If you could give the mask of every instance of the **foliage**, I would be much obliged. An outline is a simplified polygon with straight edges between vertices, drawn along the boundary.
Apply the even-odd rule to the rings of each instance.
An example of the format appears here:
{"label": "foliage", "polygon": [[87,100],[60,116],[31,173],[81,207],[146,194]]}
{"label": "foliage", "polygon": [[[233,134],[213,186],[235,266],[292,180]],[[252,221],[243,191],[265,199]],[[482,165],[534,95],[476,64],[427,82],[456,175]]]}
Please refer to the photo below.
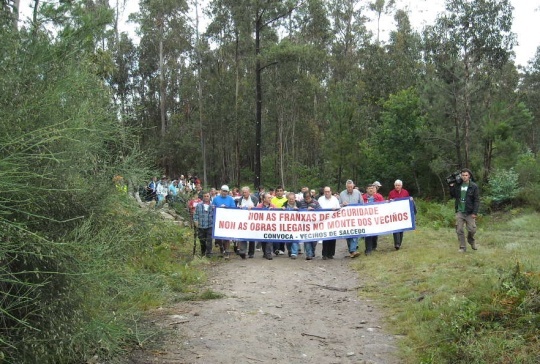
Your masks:
{"label": "foliage", "polygon": [[[44,33],[11,33],[1,30],[3,56],[0,60],[0,127],[0,357],[6,363],[60,363],[85,362],[94,357],[112,360],[144,334],[134,328],[141,310],[163,303],[176,291],[183,292],[188,284],[197,284],[193,273],[179,280],[172,275],[183,270],[177,263],[191,255],[185,252],[187,237],[174,228],[143,212],[125,192],[118,191],[113,184],[113,176],[121,175],[130,188],[148,175],[148,161],[139,153],[131,131],[118,122],[100,72],[96,72],[92,48],[87,41],[102,32],[90,26],[80,26],[79,19],[70,19],[70,27],[52,42]],[[77,43],[77,35],[85,40]]]}
{"label": "foliage", "polygon": [[385,237],[381,237],[377,255],[372,258],[355,261],[355,265],[369,282],[359,294],[374,299],[389,318],[388,328],[401,337],[400,345],[404,363],[535,363],[540,355],[540,347],[538,342],[540,313],[540,274],[537,263],[540,252],[540,248],[535,242],[539,231],[537,221],[539,214],[521,211],[510,211],[487,217],[479,227],[477,235],[478,250],[465,253],[457,253],[458,244],[454,229],[448,228],[435,229],[421,225],[413,232],[405,234],[403,247],[396,253],[391,244],[385,245]]}
{"label": "foliage", "polygon": [[519,174],[519,184],[522,186],[526,186],[531,183],[540,183],[540,157],[536,156],[529,150],[519,156],[515,167],[515,171]]}
{"label": "foliage", "polygon": [[415,199],[415,204],[418,211],[416,217],[417,223],[419,226],[432,228],[436,230],[443,228],[449,228],[455,226],[454,200],[451,200],[444,204],[419,199]]}
{"label": "foliage", "polygon": [[[185,287],[205,279],[192,264],[178,266],[191,231],[172,231],[153,218],[133,211],[129,200],[111,185],[111,176],[120,175],[132,186],[147,178],[154,165],[168,174],[200,174],[202,164],[208,162],[206,187],[237,183],[255,178],[254,137],[256,108],[261,106],[262,130],[261,149],[262,185],[286,184],[290,190],[305,185],[314,188],[328,184],[338,188],[349,177],[361,184],[378,179],[386,186],[397,177],[404,179],[412,194],[439,201],[448,197],[444,177],[458,168],[469,166],[487,190],[482,192],[484,206],[514,201],[540,209],[539,189],[540,51],[525,69],[517,69],[510,56],[514,42],[510,1],[447,1],[447,10],[421,35],[412,31],[406,11],[395,8],[396,27],[385,44],[366,29],[367,17],[393,13],[395,1],[370,1],[371,14],[355,0],[309,1],[212,0],[207,10],[210,24],[194,45],[188,1],[142,1],[141,11],[130,18],[138,27],[139,43],[112,25],[117,15],[105,1],[67,1],[40,3],[37,19],[18,30],[13,26],[11,9],[0,7],[0,222],[0,351],[10,362],[33,361],[30,355],[39,355],[43,362],[84,361],[93,354],[110,359],[131,342],[145,341],[143,336],[125,331],[139,320],[135,311],[152,307],[173,294],[176,298],[198,296]],[[441,233],[454,225],[451,201],[444,205],[418,200],[418,224]],[[469,321],[478,332],[474,316],[483,304],[457,294],[451,309],[446,324],[460,334],[469,335]],[[522,336],[485,342],[485,352],[500,345],[518,357]],[[514,237],[503,231],[489,243],[498,249]],[[253,25],[263,18],[270,21],[261,26],[261,44],[253,42]],[[256,75],[262,77],[262,103],[255,103]],[[449,344],[448,353],[461,356],[461,349]],[[517,211],[507,208],[508,215],[515,216]],[[470,352],[462,356],[477,360]]]}
{"label": "foliage", "polygon": [[532,208],[536,211],[540,212],[540,196],[537,192],[540,187],[540,183],[528,183],[525,187],[521,188],[518,194],[517,199],[524,205],[530,206]]}
{"label": "foliage", "polygon": [[512,201],[516,197],[519,192],[519,187],[518,182],[519,176],[517,172],[516,173],[512,167],[508,170],[498,169],[490,175],[487,195],[489,196],[496,205]]}

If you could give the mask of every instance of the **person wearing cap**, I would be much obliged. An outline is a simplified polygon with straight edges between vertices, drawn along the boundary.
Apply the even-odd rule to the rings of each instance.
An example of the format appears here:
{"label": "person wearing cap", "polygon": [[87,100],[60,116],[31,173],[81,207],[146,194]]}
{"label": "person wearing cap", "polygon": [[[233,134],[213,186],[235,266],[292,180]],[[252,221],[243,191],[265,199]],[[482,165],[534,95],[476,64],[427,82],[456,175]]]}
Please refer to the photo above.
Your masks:
{"label": "person wearing cap", "polygon": [[[362,204],[364,203],[361,192],[353,187],[355,187],[353,180],[346,180],[346,189],[341,192],[339,196],[339,200],[342,207],[352,204]],[[361,254],[357,252],[358,244],[358,237],[353,238],[346,238],[349,253],[351,258],[355,258]]]}
{"label": "person wearing cap", "polygon": [[[412,199],[409,194],[408,191],[402,188],[403,184],[402,180],[397,179],[394,183],[394,189],[389,192],[388,198],[389,202],[399,198],[408,198]],[[394,246],[396,250],[399,250],[401,246],[403,238],[403,232],[397,232],[393,234]]]}
{"label": "person wearing cap", "polygon": [[[220,190],[220,194],[214,197],[211,204],[215,207],[228,208],[237,208],[234,200],[229,194],[229,188],[227,185],[223,185]],[[219,247],[224,257],[227,259],[229,258],[229,252],[228,252],[230,241],[221,239],[215,239],[216,243]]]}
{"label": "person wearing cap", "polygon": [[[363,196],[364,204],[379,202],[383,202],[384,198],[380,194],[376,192],[378,190],[374,184],[369,184],[371,185],[366,186],[366,192]],[[376,251],[378,240],[378,236],[365,236],[365,254],[370,255],[374,249]]]}
{"label": "person wearing cap", "polygon": [[375,186],[376,190],[376,194],[378,199],[380,199],[384,200],[384,197],[379,193],[379,189],[383,186],[382,185],[379,181],[376,181],[371,185]]}

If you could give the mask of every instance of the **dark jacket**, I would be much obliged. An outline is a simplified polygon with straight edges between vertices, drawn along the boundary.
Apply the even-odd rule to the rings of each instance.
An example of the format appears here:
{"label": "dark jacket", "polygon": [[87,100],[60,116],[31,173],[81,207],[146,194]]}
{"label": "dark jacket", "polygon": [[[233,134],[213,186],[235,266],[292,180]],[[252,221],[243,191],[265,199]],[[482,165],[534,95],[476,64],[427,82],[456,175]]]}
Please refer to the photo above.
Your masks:
{"label": "dark jacket", "polygon": [[[473,214],[477,216],[480,202],[479,193],[479,189],[476,183],[469,181],[469,185],[466,193],[465,206],[465,210],[467,215]],[[455,199],[455,210],[457,213],[461,195],[461,184],[456,184],[450,187],[450,192],[451,196]]]}

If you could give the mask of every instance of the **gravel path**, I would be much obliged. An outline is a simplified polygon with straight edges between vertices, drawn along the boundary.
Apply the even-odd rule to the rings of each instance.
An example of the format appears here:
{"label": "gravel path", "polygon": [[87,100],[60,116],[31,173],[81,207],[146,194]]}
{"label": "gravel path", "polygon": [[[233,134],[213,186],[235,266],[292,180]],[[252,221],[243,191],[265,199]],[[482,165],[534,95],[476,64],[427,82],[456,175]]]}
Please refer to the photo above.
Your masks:
{"label": "gravel path", "polygon": [[[223,299],[192,302],[181,302],[172,307],[154,312],[152,318],[155,325],[172,330],[172,334],[167,337],[159,350],[142,350],[133,354],[128,363],[206,363],[210,364],[271,363],[365,363],[396,364],[400,363],[396,356],[396,338],[382,331],[381,314],[366,300],[361,298],[362,282],[357,273],[349,267],[351,260],[347,255],[345,240],[338,241],[336,258],[332,260],[320,260],[321,244],[317,248],[318,258],[307,262],[301,254],[297,260],[291,260],[285,255],[276,257],[271,261],[262,258],[262,253],[257,252],[255,258],[243,260],[236,256],[211,268],[209,284],[212,290],[226,295]],[[366,259],[362,256],[355,259]]]}

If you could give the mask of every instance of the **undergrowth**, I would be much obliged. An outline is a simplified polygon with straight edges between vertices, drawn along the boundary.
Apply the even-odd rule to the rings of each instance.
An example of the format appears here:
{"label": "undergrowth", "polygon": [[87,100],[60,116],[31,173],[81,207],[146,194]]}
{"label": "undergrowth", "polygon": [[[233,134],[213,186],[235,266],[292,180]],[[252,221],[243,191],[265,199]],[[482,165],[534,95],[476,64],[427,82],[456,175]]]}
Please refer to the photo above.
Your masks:
{"label": "undergrowth", "polygon": [[[0,337],[0,363],[70,363],[96,360],[114,363],[132,348],[140,346],[156,334],[140,323],[145,311],[194,295],[201,299],[212,298],[208,293],[197,294],[205,279],[202,266],[210,263],[192,257],[192,230],[161,219],[154,211],[139,208],[132,198],[120,193],[113,193],[102,201],[106,207],[98,214],[88,217],[56,243],[37,239],[25,250],[26,258],[23,264],[34,269],[26,273],[34,284],[27,287],[17,285],[19,300],[11,303],[10,313],[18,315],[21,321],[9,323],[4,319],[3,327],[10,329]],[[19,266],[12,266],[10,270],[25,271],[20,261],[13,259]],[[3,307],[8,307],[5,297]]]}
{"label": "undergrowth", "polygon": [[[540,249],[537,238],[540,230],[537,224],[540,216],[536,213],[514,210],[483,217],[479,222],[477,237],[478,250],[459,254],[457,239],[453,228],[446,226],[447,214],[434,206],[418,203],[419,208],[419,223],[415,231],[405,233],[402,249],[394,252],[392,245],[383,243],[378,252],[372,256],[355,261],[355,265],[371,283],[365,286],[361,295],[374,298],[388,314],[389,320],[388,326],[395,334],[402,335],[401,344],[403,360],[407,363],[491,363],[538,363],[540,358]],[[420,214],[434,211],[440,212],[432,223]],[[391,240],[391,236],[385,237],[381,241]]]}

